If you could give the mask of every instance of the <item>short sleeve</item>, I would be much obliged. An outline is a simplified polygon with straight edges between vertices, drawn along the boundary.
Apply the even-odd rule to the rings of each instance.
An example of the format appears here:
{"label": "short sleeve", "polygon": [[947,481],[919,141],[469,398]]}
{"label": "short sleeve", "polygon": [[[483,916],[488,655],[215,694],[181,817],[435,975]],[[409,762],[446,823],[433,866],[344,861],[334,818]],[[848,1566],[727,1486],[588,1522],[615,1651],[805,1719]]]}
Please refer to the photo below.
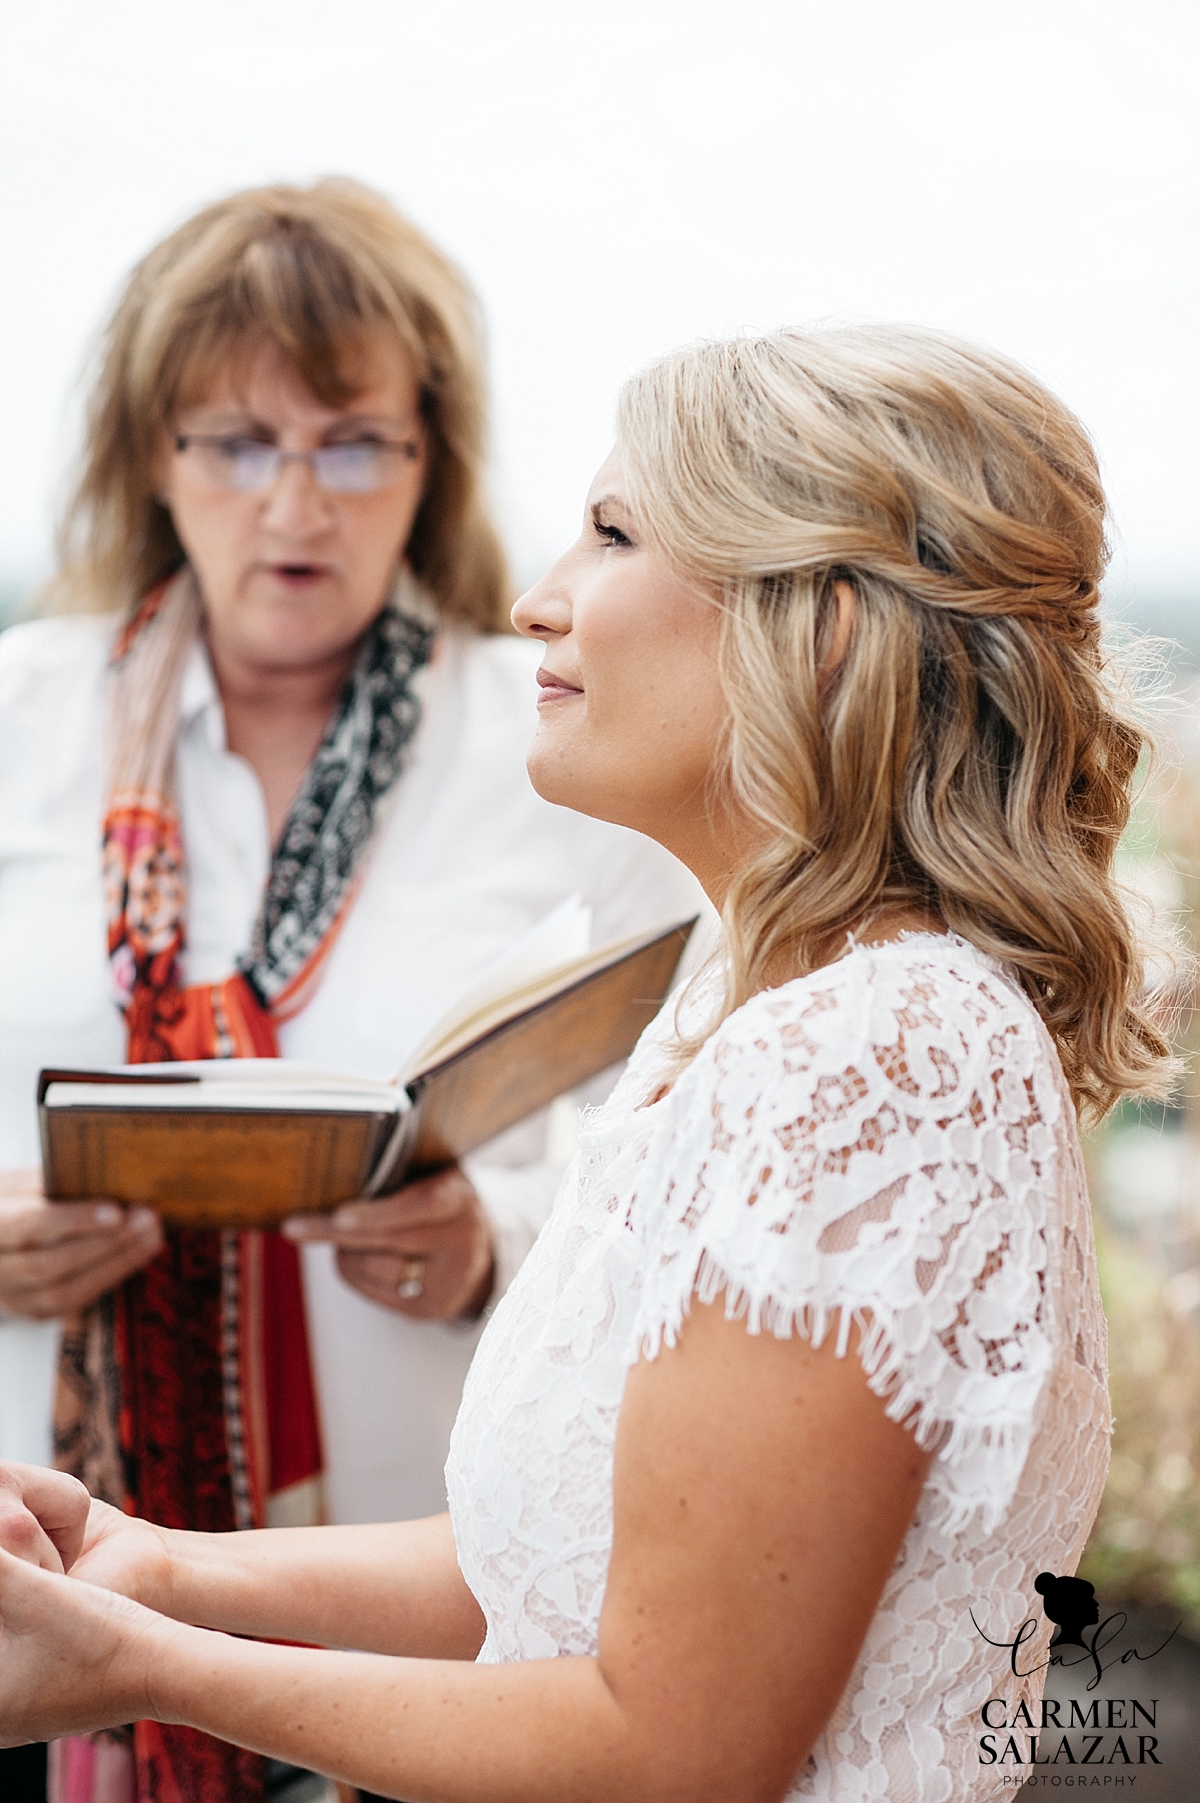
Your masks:
{"label": "short sleeve", "polygon": [[924,1447],[934,1447],[957,1522],[981,1508],[988,1523],[998,1520],[1015,1493],[1055,1349],[1047,1267],[1050,1217],[1062,1182],[1062,1138],[1070,1105],[1050,1041],[1027,999],[974,953],[919,955],[915,947],[860,948],[832,967],[755,998],[723,1024],[667,1097],[671,1131],[657,1133],[631,1224],[644,1239],[645,1277],[631,1360],[674,1343],[693,1294],[708,1302],[724,1292],[726,1311],[756,1333],[799,1334],[817,1345],[834,1331],[841,1356],[857,1323],[859,1353],[872,1389]]}

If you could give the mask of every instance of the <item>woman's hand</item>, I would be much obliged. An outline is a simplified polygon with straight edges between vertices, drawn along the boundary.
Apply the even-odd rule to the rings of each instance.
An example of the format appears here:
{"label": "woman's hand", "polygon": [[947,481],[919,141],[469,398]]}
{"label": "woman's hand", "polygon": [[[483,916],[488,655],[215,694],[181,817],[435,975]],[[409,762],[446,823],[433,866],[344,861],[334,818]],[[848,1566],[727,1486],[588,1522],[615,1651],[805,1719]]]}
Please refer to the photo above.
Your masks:
{"label": "woman's hand", "polygon": [[60,1575],[66,1574],[128,1597],[163,1613],[170,1613],[172,1565],[168,1531],[91,1498],[85,1486],[75,1476],[42,1467],[6,1462],[0,1464],[0,1550]]}
{"label": "woman's hand", "polygon": [[39,1320],[82,1310],[150,1261],[164,1242],[157,1217],[148,1209],[128,1210],[102,1198],[75,1202],[47,1202],[37,1170],[0,1172],[0,1309]]}
{"label": "woman's hand", "polygon": [[66,1566],[72,1577],[114,1592],[165,1615],[172,1615],[172,1573],[171,1532],[141,1518],[129,1516],[103,1502],[92,1500],[80,1549],[73,1563]]}
{"label": "woman's hand", "polygon": [[172,1636],[187,1632],[122,1597],[54,1573],[0,1550],[0,1747],[113,1725],[153,1715],[152,1678]]}
{"label": "woman's hand", "polygon": [[[662,1798],[782,1798],[843,1693],[920,1498],[932,1455],[887,1415],[854,1352],[747,1331],[716,1303],[694,1302],[675,1345],[630,1369],[614,1449],[612,1553],[595,1657],[532,1658],[505,1665],[475,1662],[485,1623],[458,1566],[448,1518],[386,1526],[170,1536],[192,1566],[190,1618],[225,1632],[168,1621],[134,1602],[0,1553],[0,1741],[42,1738],[143,1718],[176,1721],[378,1793],[442,1797],[446,1803],[559,1803],[568,1794],[579,1803],[661,1803]],[[400,1658],[263,1643],[244,1635],[356,1639]]]}
{"label": "woman's hand", "polygon": [[414,1319],[451,1320],[478,1315],[490,1296],[495,1271],[490,1228],[476,1191],[457,1164],[380,1199],[361,1199],[341,1206],[332,1214],[297,1215],[284,1222],[282,1231],[295,1241],[333,1243],[338,1249],[338,1269],[345,1281],[376,1303]]}
{"label": "woman's hand", "polygon": [[29,1563],[61,1575],[73,1566],[85,1541],[92,1503],[86,1488],[76,1477],[37,1466],[6,1462],[0,1465],[0,1549]]}

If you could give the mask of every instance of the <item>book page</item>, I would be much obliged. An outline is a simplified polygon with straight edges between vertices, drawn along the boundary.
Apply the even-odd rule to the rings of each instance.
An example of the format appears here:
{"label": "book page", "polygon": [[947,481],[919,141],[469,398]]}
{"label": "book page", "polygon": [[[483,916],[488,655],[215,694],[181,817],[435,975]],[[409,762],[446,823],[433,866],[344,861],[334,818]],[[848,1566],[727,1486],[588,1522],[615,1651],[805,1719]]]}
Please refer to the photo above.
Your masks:
{"label": "book page", "polygon": [[584,979],[662,937],[664,929],[655,932],[635,935],[563,964],[521,987],[482,1007],[445,1033],[441,1039],[427,1041],[402,1072],[404,1080],[410,1083],[484,1037],[496,1028],[545,1002]]}
{"label": "book page", "polygon": [[401,1086],[393,1082],[367,1078],[314,1065],[275,1059],[249,1059],[180,1062],[105,1067],[94,1076],[121,1080],[88,1082],[83,1072],[64,1074],[64,1079],[49,1083],[44,1100],[46,1106],[170,1107],[226,1107],[236,1109],[272,1107],[327,1108],[375,1112],[406,1108],[409,1101]]}
{"label": "book page", "polygon": [[406,1080],[440,1059],[442,1045],[458,1041],[464,1032],[473,1038],[472,1024],[507,1002],[516,1006],[528,987],[588,954],[593,910],[576,894],[551,911],[498,956],[429,1031],[406,1062],[402,1075]]}
{"label": "book page", "polygon": [[125,1112],[137,1110],[184,1109],[218,1110],[235,1113],[271,1111],[370,1113],[401,1112],[412,1105],[405,1091],[385,1085],[383,1094],[363,1094],[340,1088],[324,1090],[316,1086],[297,1089],[284,1085],[221,1083],[170,1083],[104,1084],[59,1081],[48,1084],[44,1100],[46,1109],[103,1108]]}

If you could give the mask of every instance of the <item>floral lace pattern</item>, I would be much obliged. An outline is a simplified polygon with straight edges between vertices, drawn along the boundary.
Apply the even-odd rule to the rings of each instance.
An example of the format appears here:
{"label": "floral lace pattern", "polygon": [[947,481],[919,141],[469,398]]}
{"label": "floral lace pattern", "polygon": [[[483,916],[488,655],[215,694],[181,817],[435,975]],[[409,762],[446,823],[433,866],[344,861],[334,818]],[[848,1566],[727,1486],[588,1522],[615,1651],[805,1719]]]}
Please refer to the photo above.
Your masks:
{"label": "floral lace pattern", "polygon": [[[628,1366],[675,1340],[693,1295],[724,1301],[750,1332],[836,1339],[841,1354],[857,1321],[861,1362],[889,1414],[935,1451],[924,1492],[849,1683],[792,1794],[836,1802],[949,1803],[996,1788],[979,1759],[979,1710],[990,1695],[1034,1696],[1041,1678],[1017,1679],[977,1629],[1004,1642],[1035,1612],[1034,1575],[1074,1570],[1100,1498],[1109,1433],[1104,1330],[1074,1113],[1052,1045],[1033,1007],[999,967],[958,938],[923,936],[853,949],[839,963],[754,998],[721,1026],[662,1100],[647,1106],[666,1074],[671,1007],[648,1032],[607,1105],[590,1113],[555,1212],[484,1336],[468,1379],[446,1473],[460,1563],[489,1623],[482,1659],[500,1661],[595,1652],[610,1549],[613,1442]],[[1044,1622],[1024,1665],[1040,1662],[1050,1631]]]}

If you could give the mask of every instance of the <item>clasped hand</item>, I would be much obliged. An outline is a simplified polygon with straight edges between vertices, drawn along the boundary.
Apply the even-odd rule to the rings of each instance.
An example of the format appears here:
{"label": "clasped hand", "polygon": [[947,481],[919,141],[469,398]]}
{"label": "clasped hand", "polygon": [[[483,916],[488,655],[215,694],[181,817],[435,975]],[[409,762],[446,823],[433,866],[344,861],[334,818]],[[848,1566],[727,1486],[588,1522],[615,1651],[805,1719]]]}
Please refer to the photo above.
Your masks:
{"label": "clasped hand", "polygon": [[168,1603],[170,1559],[162,1530],[91,1499],[82,1483],[66,1474],[18,1464],[0,1464],[0,1747],[133,1718],[145,1711],[150,1663],[148,1629],[157,1619],[138,1603],[162,1610]]}

